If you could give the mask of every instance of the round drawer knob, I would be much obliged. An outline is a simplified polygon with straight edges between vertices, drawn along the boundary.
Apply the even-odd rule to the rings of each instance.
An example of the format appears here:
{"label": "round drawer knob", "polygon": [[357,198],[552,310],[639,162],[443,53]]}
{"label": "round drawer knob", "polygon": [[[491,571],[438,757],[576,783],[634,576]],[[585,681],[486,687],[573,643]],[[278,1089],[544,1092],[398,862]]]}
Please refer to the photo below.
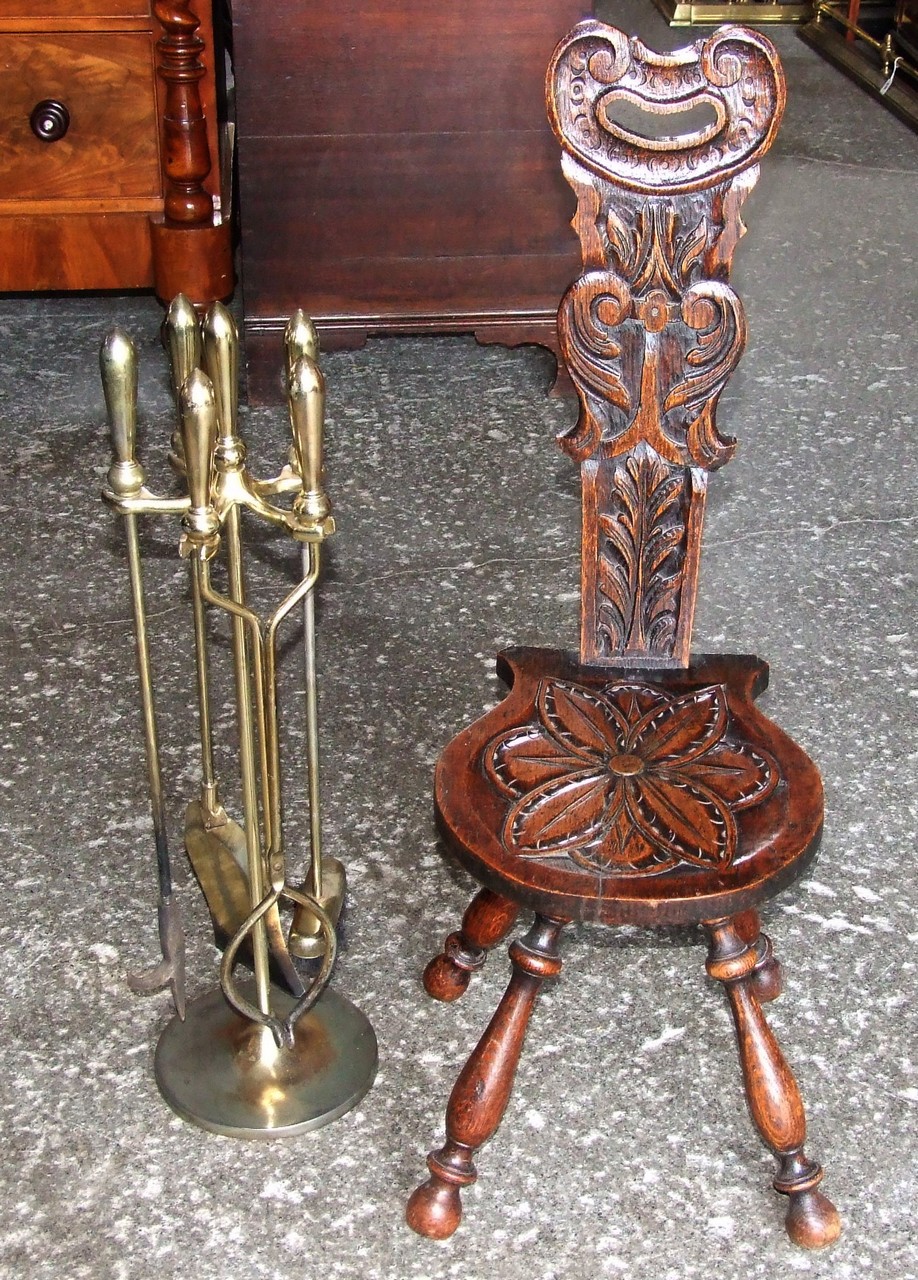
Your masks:
{"label": "round drawer knob", "polygon": [[70,113],[65,105],[56,100],[41,100],[33,109],[30,115],[30,126],[35,136],[41,141],[52,142],[62,139],[68,131],[70,124]]}

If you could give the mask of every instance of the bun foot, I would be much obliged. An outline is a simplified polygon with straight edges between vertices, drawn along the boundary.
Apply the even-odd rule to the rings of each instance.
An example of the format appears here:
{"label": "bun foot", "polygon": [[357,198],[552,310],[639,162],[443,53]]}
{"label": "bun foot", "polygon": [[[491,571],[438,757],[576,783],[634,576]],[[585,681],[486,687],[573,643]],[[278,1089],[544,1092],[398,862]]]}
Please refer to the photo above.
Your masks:
{"label": "bun foot", "polygon": [[461,997],[468,988],[471,975],[469,970],[458,967],[447,954],[440,954],[430,961],[423,974],[423,985],[428,995],[441,1002],[451,1002]]}
{"label": "bun foot", "polygon": [[460,1224],[462,1213],[459,1186],[433,1177],[416,1189],[410,1198],[406,1208],[406,1221],[415,1232],[427,1238],[441,1240],[449,1238]]}
{"label": "bun foot", "polygon": [[506,936],[513,926],[519,913],[518,904],[487,889],[481,889],[472,900],[463,918],[460,930],[449,935],[444,944],[443,952],[428,964],[423,977],[423,984],[430,997],[443,1002],[451,1002],[461,997],[468,988],[471,975],[483,967],[489,951]]}
{"label": "bun foot", "polygon": [[824,1248],[836,1241],[841,1233],[841,1221],[838,1211],[828,1198],[815,1189],[790,1194],[790,1202],[785,1221],[786,1230],[793,1243],[803,1248],[814,1250]]}

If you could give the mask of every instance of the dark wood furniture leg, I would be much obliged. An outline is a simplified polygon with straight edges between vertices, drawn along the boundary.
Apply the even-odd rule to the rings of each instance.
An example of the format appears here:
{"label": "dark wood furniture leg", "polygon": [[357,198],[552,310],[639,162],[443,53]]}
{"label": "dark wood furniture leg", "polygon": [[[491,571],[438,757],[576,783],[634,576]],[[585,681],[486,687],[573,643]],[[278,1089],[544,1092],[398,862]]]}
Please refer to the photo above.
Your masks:
{"label": "dark wood furniture leg", "polygon": [[820,1165],[807,1157],[803,1149],[806,1132],[805,1114],[798,1085],[762,1012],[753,974],[757,966],[756,951],[743,937],[734,920],[722,919],[706,923],[710,946],[706,967],[709,975],[724,985],[734,1021],[747,1103],[753,1120],[763,1140],[781,1164],[773,1183],[776,1190],[790,1198],[784,1226],[793,1242],[809,1249],[830,1245],[840,1234],[840,1218],[834,1206],[817,1188],[824,1174]]}
{"label": "dark wood furniture leg", "polygon": [[430,1178],[414,1191],[405,1211],[408,1224],[417,1232],[433,1239],[446,1239],[457,1229],[462,1215],[460,1190],[477,1179],[473,1155],[497,1131],[510,1097],[529,1019],[543,981],[560,973],[559,937],[567,922],[537,916],[525,938],[512,942],[509,951],[514,970],[508,987],[488,1027],[459,1076],[450,1097],[446,1117],[446,1143],[427,1157]]}
{"label": "dark wood furniture leg", "polygon": [[734,918],[733,924],[742,940],[755,950],[756,964],[750,976],[750,980],[760,1001],[769,1002],[778,998],[783,993],[783,971],[780,963],[774,954],[773,945],[769,936],[761,931],[761,924],[758,911],[751,909]]}
{"label": "dark wood furniture leg", "polygon": [[152,9],[163,30],[156,47],[158,75],[163,85],[162,124],[162,165],[165,190],[163,216],[151,219],[154,288],[159,299],[167,304],[178,292],[186,293],[197,307],[232,295],[234,282],[230,221],[215,218],[213,198],[204,185],[217,158],[210,153],[207,125],[199,86],[206,73],[201,57],[207,46],[197,33],[200,21],[189,0],[156,0]]}
{"label": "dark wood furniture leg", "polygon": [[502,941],[511,930],[519,914],[520,908],[518,904],[485,888],[476,894],[465,912],[459,932],[453,932],[445,940],[443,951],[429,962],[422,977],[425,989],[432,998],[445,1002],[455,1001],[467,990],[471,975],[484,967],[488,952]]}

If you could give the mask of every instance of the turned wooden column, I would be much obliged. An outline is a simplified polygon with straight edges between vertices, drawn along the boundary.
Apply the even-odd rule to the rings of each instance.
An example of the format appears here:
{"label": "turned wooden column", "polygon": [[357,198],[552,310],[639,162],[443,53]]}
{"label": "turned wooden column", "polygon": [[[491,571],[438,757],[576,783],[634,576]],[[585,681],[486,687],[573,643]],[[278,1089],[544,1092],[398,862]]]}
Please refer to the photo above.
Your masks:
{"label": "turned wooden column", "polygon": [[445,941],[443,952],[430,961],[424,973],[423,981],[425,989],[430,996],[444,1002],[450,1002],[460,997],[467,989],[471,975],[484,967],[488,952],[507,936],[517,919],[520,909],[518,904],[485,888],[475,895],[466,911],[459,931],[451,933]]}
{"label": "turned wooden column", "polygon": [[207,124],[199,86],[205,75],[204,56],[207,47],[197,32],[201,24],[189,0],[156,0],[152,10],[163,32],[156,45],[157,74],[162,87],[160,106],[164,195],[163,217],[152,220],[155,291],[165,303],[181,291],[198,306],[230,296],[233,286],[230,222],[215,212],[213,198],[204,185],[214,163],[208,140]]}
{"label": "turned wooden column", "polygon": [[769,1002],[779,997],[783,991],[783,971],[780,963],[775,956],[772,942],[769,936],[761,931],[761,924],[758,911],[751,909],[733,918],[733,924],[738,934],[755,952],[756,962],[750,976],[750,980],[760,1001]]}
{"label": "turned wooden column", "polygon": [[206,46],[197,33],[201,21],[191,10],[189,0],[159,0],[153,6],[154,15],[163,28],[163,33],[156,46],[158,74],[165,86],[165,101],[162,115],[163,171],[165,180],[164,211],[166,224],[197,225],[211,223],[213,216],[213,201],[202,185],[211,170],[211,160],[199,85],[206,72],[201,58]]}
{"label": "turned wooden column", "polygon": [[537,917],[528,933],[509,947],[514,974],[486,1031],[469,1058],[454,1087],[447,1108],[445,1145],[428,1156],[429,1179],[415,1190],[406,1208],[407,1223],[419,1234],[436,1239],[445,1239],[456,1230],[462,1215],[460,1190],[476,1181],[477,1173],[473,1160],[476,1151],[495,1134],[509,1102],[529,1020],[539,991],[546,979],[557,977],[562,967],[557,945],[565,922]]}
{"label": "turned wooden column", "polygon": [[758,961],[755,947],[747,942],[733,920],[723,919],[706,923],[710,946],[706,968],[709,975],[723,984],[731,1007],[749,1112],[761,1137],[779,1161],[779,1170],[773,1181],[775,1189],[789,1198],[785,1224],[791,1240],[805,1248],[821,1248],[833,1242],[840,1233],[840,1217],[831,1202],[817,1189],[824,1175],[821,1166],[805,1154],[806,1120],[799,1087],[762,1012],[753,977]]}

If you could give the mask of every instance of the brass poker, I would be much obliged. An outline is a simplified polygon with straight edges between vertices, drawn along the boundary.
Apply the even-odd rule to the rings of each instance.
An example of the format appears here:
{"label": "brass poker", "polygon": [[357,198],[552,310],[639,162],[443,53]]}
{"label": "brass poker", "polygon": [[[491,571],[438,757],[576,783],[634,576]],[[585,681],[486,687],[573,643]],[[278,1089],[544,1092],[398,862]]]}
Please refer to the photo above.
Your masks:
{"label": "brass poker", "polygon": [[[157,991],[169,985],[178,1017],[185,1017],[185,942],[179,906],[174,894],[163,797],[159,740],[150,658],[143,579],[136,513],[130,510],[121,511],[126,537],[138,676],[142,710],[148,787],[154,834],[159,889],[158,924],[162,961],[151,970],[129,974],[129,986],[139,994]],[[110,333],[100,348],[100,367],[113,448],[113,458],[103,496],[117,510],[125,500],[138,501],[146,494],[144,473],[136,458],[137,367],[135,350],[129,337],[119,328]]]}

